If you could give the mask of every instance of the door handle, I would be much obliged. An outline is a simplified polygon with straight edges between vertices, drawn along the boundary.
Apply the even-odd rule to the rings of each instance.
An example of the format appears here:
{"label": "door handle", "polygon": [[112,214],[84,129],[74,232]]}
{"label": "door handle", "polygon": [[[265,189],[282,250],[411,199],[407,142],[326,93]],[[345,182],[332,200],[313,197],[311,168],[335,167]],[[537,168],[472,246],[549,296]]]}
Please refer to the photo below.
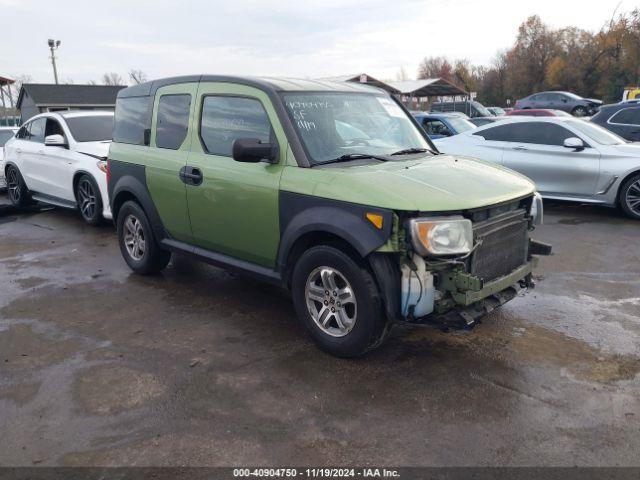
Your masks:
{"label": "door handle", "polygon": [[525,147],[521,146],[520,146],[513,147],[513,150],[520,151],[525,151],[529,150]]}
{"label": "door handle", "polygon": [[179,177],[182,182],[188,185],[192,185],[197,186],[201,184],[203,180],[203,175],[200,169],[196,167],[186,166],[180,169],[179,173]]}
{"label": "door handle", "polygon": [[37,153],[41,155],[45,153],[44,152],[43,150],[38,150]]}
{"label": "door handle", "polygon": [[20,154],[21,152],[22,154],[22,149],[18,148],[16,149],[16,153]]}

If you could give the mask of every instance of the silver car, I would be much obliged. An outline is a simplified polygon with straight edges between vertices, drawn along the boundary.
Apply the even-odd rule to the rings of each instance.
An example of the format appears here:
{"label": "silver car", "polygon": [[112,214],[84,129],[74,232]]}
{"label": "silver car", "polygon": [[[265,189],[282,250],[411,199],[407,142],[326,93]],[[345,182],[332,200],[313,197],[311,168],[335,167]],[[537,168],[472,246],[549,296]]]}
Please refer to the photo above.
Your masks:
{"label": "silver car", "polygon": [[499,121],[450,137],[434,140],[435,144],[442,153],[469,156],[500,164],[522,173],[533,180],[542,196],[548,198],[601,204],[613,207],[620,206],[631,218],[640,219],[640,143],[632,143],[595,124],[578,119],[565,117],[515,117]]}
{"label": "silver car", "polygon": [[550,91],[537,93],[516,101],[515,104],[515,109],[552,109],[564,111],[578,117],[594,115],[602,104],[602,101],[597,99],[584,98],[570,92],[556,91]]}

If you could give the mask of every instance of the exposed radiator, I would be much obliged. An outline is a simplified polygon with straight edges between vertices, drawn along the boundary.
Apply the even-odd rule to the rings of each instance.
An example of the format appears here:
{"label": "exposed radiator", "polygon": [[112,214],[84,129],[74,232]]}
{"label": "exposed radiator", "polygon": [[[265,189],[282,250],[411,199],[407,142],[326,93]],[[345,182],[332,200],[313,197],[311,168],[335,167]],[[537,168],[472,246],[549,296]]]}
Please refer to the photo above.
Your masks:
{"label": "exposed radiator", "polygon": [[528,251],[528,223],[525,209],[519,209],[495,216],[482,222],[474,223],[474,242],[482,241],[482,243],[472,254],[469,267],[470,273],[481,278],[486,282],[497,278],[506,275],[526,262]]}

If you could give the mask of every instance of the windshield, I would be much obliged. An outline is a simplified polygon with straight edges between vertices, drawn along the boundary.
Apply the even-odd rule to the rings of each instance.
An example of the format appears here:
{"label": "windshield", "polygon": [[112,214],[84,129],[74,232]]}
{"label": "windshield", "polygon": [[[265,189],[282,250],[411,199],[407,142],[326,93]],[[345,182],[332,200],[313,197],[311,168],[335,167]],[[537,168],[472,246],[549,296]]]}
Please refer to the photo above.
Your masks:
{"label": "windshield", "polygon": [[306,150],[311,164],[320,164],[349,154],[388,155],[398,151],[413,148],[435,150],[401,108],[387,96],[373,94],[325,92],[283,94],[287,111]]}
{"label": "windshield", "polygon": [[502,116],[506,114],[505,110],[499,107],[491,107],[490,110],[495,116]]}
{"label": "windshield", "polygon": [[460,133],[477,127],[468,120],[464,118],[454,117],[448,117],[448,121],[456,132]]}
{"label": "windshield", "polygon": [[569,125],[585,135],[589,138],[602,145],[618,145],[627,143],[627,141],[615,134],[597,125],[581,120],[573,120],[567,122]]}
{"label": "windshield", "polygon": [[479,115],[478,116],[490,117],[493,116],[492,114],[485,106],[478,102],[474,101],[472,103]]}
{"label": "windshield", "polygon": [[68,126],[74,139],[78,142],[106,141],[112,139],[114,121],[113,120],[113,115],[98,115],[94,116],[88,116],[66,117],[65,119]]}
{"label": "windshield", "polygon": [[14,136],[14,132],[11,130],[0,130],[0,147],[5,145],[5,144],[8,140]]}

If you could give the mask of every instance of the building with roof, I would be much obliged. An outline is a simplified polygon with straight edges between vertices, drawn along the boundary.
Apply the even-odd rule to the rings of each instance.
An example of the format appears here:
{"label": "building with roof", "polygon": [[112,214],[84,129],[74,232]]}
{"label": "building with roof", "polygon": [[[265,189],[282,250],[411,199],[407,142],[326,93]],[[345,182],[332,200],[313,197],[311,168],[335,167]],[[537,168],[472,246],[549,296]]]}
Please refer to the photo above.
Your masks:
{"label": "building with roof", "polygon": [[117,93],[126,86],[80,85],[71,84],[65,85],[24,83],[21,88],[17,101],[16,107],[20,112],[21,123],[42,112],[76,109],[87,109],[114,110]]}
{"label": "building with roof", "polygon": [[435,97],[439,99],[445,97],[455,99],[466,98],[470,95],[467,91],[444,79],[440,78],[423,79],[417,80],[395,81],[383,82],[365,73],[354,74],[323,78],[319,80],[329,81],[361,83],[384,89],[392,94],[397,96],[406,104],[411,107],[416,108],[421,104]]}

